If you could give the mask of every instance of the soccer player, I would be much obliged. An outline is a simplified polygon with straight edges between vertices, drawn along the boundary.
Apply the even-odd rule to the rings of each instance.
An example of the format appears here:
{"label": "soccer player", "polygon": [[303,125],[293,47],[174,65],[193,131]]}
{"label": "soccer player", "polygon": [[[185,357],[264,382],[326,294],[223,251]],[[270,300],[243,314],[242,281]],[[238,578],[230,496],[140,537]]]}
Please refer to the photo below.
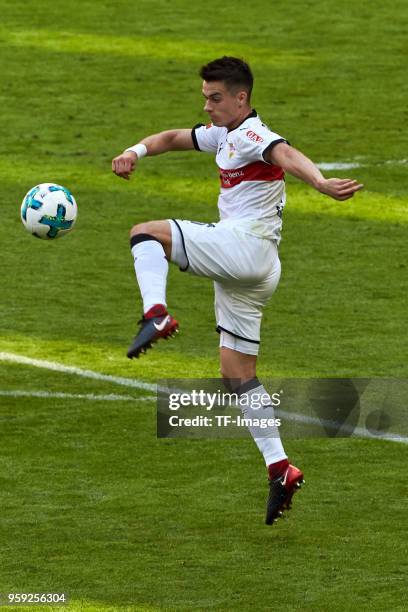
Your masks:
{"label": "soccer player", "polygon": [[[127,180],[142,157],[158,155],[166,152],[194,149],[215,154],[220,174],[221,186],[218,202],[220,221],[208,224],[176,219],[149,221],[135,225],[130,231],[130,243],[138,283],[143,301],[143,317],[140,323],[140,329],[127,353],[129,358],[138,357],[157,340],[175,334],[179,324],[166,308],[166,282],[169,262],[177,264],[182,271],[213,279],[215,294],[215,312],[220,341],[221,374],[225,381],[240,381],[240,387],[233,390],[241,395],[246,393],[249,401],[243,416],[247,418],[259,416],[251,409],[250,397],[269,396],[256,376],[256,363],[259,346],[262,309],[277,287],[280,276],[278,249],[285,197],[284,172],[289,173],[307,183],[320,192],[338,200],[349,199],[363,186],[354,180],[324,177],[316,166],[282,137],[268,128],[250,105],[253,77],[249,66],[240,59],[224,56],[201,67],[202,91],[210,123],[197,125],[192,129],[172,129],[148,136],[112,160],[112,171]],[[271,427],[261,435],[257,429],[249,427],[267,466],[270,487],[265,522],[271,525],[290,505],[293,494],[303,481],[303,472],[289,463],[276,427]],[[273,406],[267,400],[262,407],[262,417],[273,417]]]}

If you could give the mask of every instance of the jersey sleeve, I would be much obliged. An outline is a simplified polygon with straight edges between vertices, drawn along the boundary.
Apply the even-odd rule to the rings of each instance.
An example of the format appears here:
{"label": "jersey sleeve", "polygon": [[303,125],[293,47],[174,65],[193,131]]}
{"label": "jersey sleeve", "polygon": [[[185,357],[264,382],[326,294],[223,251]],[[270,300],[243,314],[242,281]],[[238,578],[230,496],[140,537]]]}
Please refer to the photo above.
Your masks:
{"label": "jersey sleeve", "polygon": [[249,127],[240,131],[239,136],[239,148],[242,155],[246,157],[250,161],[265,161],[265,152],[280,142],[284,142],[289,144],[287,140],[278,134],[269,130],[267,127],[262,125],[253,128]]}
{"label": "jersey sleeve", "polygon": [[222,129],[210,123],[206,125],[202,124],[197,124],[192,130],[192,138],[194,146],[197,151],[212,152],[217,152],[220,134],[222,133]]}

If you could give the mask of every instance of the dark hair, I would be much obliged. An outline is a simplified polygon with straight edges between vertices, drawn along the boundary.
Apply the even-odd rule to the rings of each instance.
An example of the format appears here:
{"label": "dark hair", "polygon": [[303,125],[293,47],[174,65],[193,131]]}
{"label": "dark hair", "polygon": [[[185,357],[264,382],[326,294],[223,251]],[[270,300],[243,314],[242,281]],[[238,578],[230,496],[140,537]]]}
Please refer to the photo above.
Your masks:
{"label": "dark hair", "polygon": [[235,90],[241,87],[248,92],[248,102],[251,95],[253,84],[253,76],[250,68],[248,64],[242,60],[238,58],[227,56],[223,56],[222,58],[216,59],[203,66],[200,70],[199,74],[206,82],[216,81],[220,81],[224,82],[228,90]]}

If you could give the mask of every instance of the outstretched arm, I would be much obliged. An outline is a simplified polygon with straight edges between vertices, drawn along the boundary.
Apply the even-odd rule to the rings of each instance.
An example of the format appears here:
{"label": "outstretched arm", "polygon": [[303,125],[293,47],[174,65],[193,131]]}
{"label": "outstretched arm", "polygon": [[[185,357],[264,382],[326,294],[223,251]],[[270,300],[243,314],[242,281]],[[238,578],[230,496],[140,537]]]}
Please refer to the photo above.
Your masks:
{"label": "outstretched arm", "polygon": [[[141,140],[139,144],[144,146],[146,150],[144,154],[149,156],[156,155],[170,151],[185,150],[193,149],[194,146],[191,134],[191,129],[176,129],[174,130],[168,130],[157,134],[151,135]],[[128,180],[135,167],[140,155],[133,151],[126,150],[112,160],[112,171],[117,175]]]}
{"label": "outstretched arm", "polygon": [[347,179],[332,178],[326,179],[312,161],[293,147],[285,143],[279,143],[266,152],[266,161],[280,166],[284,171],[309,184],[317,190],[337,200],[345,200],[353,197],[354,193],[361,189],[363,185],[354,180],[346,178]]}

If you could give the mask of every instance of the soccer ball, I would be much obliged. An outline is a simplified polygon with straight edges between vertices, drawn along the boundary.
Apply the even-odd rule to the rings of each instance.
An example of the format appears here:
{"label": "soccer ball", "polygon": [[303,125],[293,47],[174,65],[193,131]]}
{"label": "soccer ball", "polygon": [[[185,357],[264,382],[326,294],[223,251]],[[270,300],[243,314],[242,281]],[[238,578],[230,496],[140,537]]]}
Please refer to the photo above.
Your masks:
{"label": "soccer ball", "polygon": [[68,189],[62,186],[51,183],[42,183],[30,189],[24,198],[21,207],[21,219],[26,229],[34,236],[43,239],[53,239],[61,237],[68,233],[73,228],[77,215],[77,205],[74,198]]}

